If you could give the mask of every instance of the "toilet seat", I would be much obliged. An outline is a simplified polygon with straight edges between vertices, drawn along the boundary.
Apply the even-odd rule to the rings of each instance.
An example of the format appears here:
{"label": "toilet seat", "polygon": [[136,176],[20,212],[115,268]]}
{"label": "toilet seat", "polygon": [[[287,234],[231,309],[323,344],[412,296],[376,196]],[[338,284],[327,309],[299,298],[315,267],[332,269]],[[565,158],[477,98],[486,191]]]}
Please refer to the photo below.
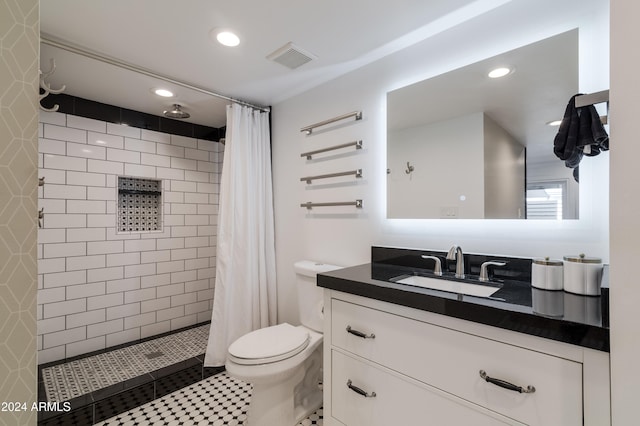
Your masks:
{"label": "toilet seat", "polygon": [[228,350],[229,359],[237,364],[248,365],[265,364],[280,361],[294,356],[302,351],[308,346],[310,339],[309,332],[302,327],[296,327],[286,323],[257,330],[256,330],[241,337],[231,344]]}

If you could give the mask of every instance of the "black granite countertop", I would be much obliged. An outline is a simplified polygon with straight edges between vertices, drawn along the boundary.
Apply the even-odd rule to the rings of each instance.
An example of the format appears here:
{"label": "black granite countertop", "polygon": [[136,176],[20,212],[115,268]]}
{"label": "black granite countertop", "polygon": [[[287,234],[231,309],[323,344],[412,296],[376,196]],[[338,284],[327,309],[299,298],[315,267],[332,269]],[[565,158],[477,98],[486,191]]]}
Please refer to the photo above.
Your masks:
{"label": "black granite countertop", "polygon": [[[409,266],[375,262],[319,274],[317,278],[318,286],[391,303],[505,329],[602,351],[609,352],[609,331],[608,286],[604,286],[600,297],[575,295],[562,291],[549,291],[532,288],[528,282],[509,279],[502,279],[490,284],[501,288],[489,298],[470,296],[392,282],[399,277],[413,275],[434,276],[424,269]],[[439,279],[456,279],[451,276]]]}

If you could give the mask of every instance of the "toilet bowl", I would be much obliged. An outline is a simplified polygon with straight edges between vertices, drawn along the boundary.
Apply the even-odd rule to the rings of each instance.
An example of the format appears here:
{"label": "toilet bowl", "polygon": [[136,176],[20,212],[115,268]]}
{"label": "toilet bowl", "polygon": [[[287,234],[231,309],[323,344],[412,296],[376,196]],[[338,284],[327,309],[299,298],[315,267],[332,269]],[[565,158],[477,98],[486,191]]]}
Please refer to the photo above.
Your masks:
{"label": "toilet bowl", "polygon": [[[258,330],[243,336],[230,346],[226,366],[227,373],[234,377],[252,384],[253,388],[248,417],[248,425],[269,425],[292,426],[319,408],[322,403],[322,392],[320,387],[322,358],[322,335],[303,326],[295,327],[286,323]],[[289,347],[281,343],[288,340]],[[272,345],[266,340],[270,336]],[[265,356],[265,348],[270,353]],[[278,351],[271,347],[278,346]],[[280,334],[286,337],[280,339]]]}
{"label": "toilet bowl", "polygon": [[252,384],[253,388],[247,422],[247,426],[293,426],[319,408],[322,404],[322,308],[323,293],[316,285],[316,277],[317,273],[338,269],[338,266],[321,264],[310,261],[300,261],[295,264],[300,312],[302,325],[296,326],[286,323],[253,331],[237,339],[229,347],[225,366],[228,374],[236,378]]}

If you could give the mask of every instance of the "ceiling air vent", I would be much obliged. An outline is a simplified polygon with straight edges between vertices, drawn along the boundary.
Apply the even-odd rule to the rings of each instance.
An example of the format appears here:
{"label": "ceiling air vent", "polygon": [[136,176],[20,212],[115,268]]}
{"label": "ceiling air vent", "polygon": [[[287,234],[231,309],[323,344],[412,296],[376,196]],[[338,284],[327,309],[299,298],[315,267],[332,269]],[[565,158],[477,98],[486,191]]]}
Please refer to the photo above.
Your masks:
{"label": "ceiling air vent", "polygon": [[304,50],[290,42],[267,56],[266,58],[285,66],[291,69],[295,69],[318,57]]}

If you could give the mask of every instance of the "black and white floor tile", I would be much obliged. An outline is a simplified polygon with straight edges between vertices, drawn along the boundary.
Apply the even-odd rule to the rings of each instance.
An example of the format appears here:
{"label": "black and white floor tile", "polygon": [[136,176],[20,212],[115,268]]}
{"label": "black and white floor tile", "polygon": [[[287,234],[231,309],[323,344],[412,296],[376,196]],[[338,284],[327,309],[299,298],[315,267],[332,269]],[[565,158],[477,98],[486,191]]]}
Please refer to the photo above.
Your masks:
{"label": "black and white floor tile", "polygon": [[208,324],[180,332],[108,352],[49,367],[42,369],[42,377],[45,388],[47,400],[53,402],[70,400],[74,398],[174,364],[202,354],[206,351],[209,329]]}
{"label": "black and white floor tile", "polygon": [[[98,398],[93,404],[78,407],[65,415],[39,421],[41,425],[86,425],[101,421],[100,425],[110,426],[119,425],[205,425],[222,426],[245,425],[251,397],[251,385],[230,377],[225,373],[205,372],[202,366],[202,362],[189,366],[206,351],[209,329],[209,324],[197,327],[112,351],[48,367],[42,369],[42,379],[47,400],[53,402],[89,397]],[[138,380],[143,374],[174,369],[180,364],[179,374],[158,375],[155,381],[143,383],[128,391],[122,391],[107,397],[105,391],[131,379]],[[322,407],[296,426],[322,425]]]}
{"label": "black and white floor tile", "polygon": [[[251,397],[251,385],[231,377],[224,373],[220,373],[187,387],[97,424],[103,426],[126,426],[160,425],[175,426],[182,425],[233,426],[240,426],[245,424]],[[323,414],[321,408],[296,426],[323,425]]]}

